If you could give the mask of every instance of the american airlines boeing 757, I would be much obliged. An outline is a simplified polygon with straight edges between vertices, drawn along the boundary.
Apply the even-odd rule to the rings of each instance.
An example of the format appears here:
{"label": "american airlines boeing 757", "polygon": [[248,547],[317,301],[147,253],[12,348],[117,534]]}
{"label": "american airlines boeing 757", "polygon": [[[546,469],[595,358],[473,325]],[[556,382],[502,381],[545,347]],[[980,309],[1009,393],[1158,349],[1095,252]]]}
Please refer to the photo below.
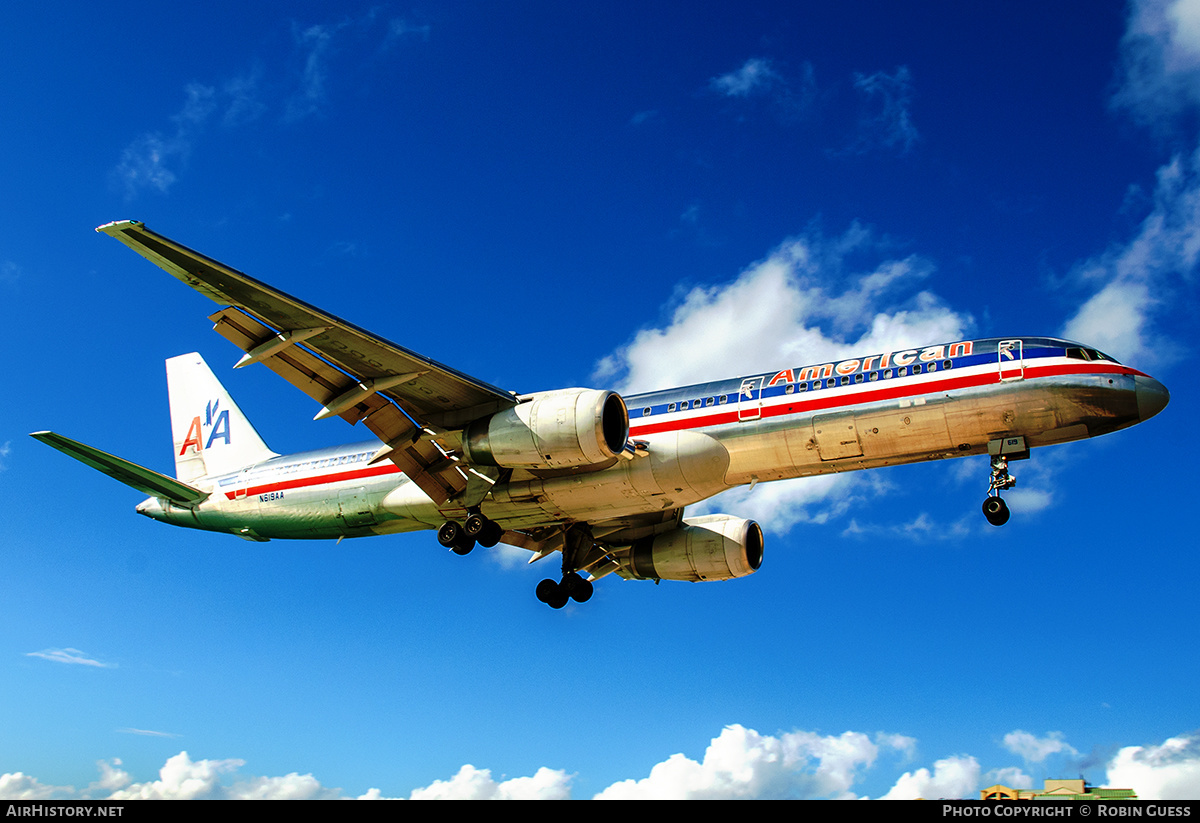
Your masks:
{"label": "american airlines boeing 757", "polygon": [[1169,393],[1160,382],[1086,345],[1042,336],[955,341],[773,371],[626,397],[604,389],[572,388],[524,394],[503,390],[398,346],[151,231],[139,222],[120,221],[99,228],[223,307],[211,316],[216,331],[245,352],[234,368],[262,363],[322,405],[314,419],[336,417],[370,430],[375,440],[288,456],[272,452],[197,353],[166,360],[176,476],[170,477],[49,431],[31,436],[150,496],[136,511],[170,524],[237,535],[246,539],[336,539],[436,528],[439,543],[459,554],[501,542],[532,551],[531,562],[560,552],[562,574],[537,585],[537,598],[555,608],[590,599],[594,580],[612,573],[631,579],[710,581],[747,576],[760,568],[764,537],[758,523],[726,514],[684,518],[685,507],[739,485],[978,454],[991,455],[984,517],[998,527],[1010,518],[1001,493],[1016,484],[1008,464],[1028,457],[1031,449],[1106,434],[1147,420],[1168,405]]}

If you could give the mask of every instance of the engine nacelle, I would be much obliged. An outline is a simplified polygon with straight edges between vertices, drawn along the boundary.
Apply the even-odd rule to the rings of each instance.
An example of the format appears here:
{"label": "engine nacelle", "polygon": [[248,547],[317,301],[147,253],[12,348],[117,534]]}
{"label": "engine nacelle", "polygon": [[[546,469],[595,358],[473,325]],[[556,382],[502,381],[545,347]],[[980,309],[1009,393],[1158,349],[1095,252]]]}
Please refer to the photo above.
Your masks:
{"label": "engine nacelle", "polygon": [[763,556],[763,532],[756,522],[721,514],[684,519],[682,526],[671,531],[640,540],[631,547],[627,560],[623,560],[618,574],[628,579],[656,579],[690,581],[726,580],[750,575],[760,567]]}
{"label": "engine nacelle", "polygon": [[623,450],[629,435],[628,411],[622,398],[616,392],[576,388],[538,393],[531,399],[512,408],[471,423],[464,432],[463,451],[468,462],[505,468],[546,469],[597,465],[612,460]]}

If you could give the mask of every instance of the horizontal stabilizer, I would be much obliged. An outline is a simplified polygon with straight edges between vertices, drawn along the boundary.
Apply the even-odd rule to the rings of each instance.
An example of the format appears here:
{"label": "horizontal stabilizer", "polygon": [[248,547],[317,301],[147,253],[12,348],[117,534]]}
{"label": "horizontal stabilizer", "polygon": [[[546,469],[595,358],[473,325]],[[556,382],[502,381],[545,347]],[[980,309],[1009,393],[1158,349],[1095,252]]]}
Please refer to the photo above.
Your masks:
{"label": "horizontal stabilizer", "polygon": [[52,432],[47,431],[30,434],[36,439],[101,472],[139,491],[154,497],[163,498],[179,505],[193,505],[208,497],[209,493],[162,474]]}

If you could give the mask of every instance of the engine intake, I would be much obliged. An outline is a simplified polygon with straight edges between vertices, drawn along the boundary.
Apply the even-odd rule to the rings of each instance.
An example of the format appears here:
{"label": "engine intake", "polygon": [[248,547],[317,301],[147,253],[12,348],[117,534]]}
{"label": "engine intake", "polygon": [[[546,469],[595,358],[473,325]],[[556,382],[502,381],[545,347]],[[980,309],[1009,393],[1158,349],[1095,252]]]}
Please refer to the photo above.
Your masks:
{"label": "engine intake", "polygon": [[507,410],[471,423],[464,432],[463,444],[464,456],[471,463],[509,468],[565,468],[597,465],[614,459],[625,446],[629,435],[628,411],[622,398],[616,392],[578,388],[536,394],[528,401]]}
{"label": "engine intake", "polygon": [[720,514],[684,519],[682,527],[634,543],[618,574],[628,579],[656,579],[690,581],[726,580],[750,575],[760,567],[763,556],[763,532],[757,522]]}

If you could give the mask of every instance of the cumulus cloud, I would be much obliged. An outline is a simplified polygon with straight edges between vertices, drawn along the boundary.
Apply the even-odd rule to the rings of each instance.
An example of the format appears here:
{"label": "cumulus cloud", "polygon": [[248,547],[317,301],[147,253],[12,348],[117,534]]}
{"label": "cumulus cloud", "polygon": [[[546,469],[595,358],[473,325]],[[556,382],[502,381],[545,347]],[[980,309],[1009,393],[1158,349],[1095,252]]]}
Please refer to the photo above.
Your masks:
{"label": "cumulus cloud", "polygon": [[1005,735],[1003,742],[1004,747],[1023,758],[1028,763],[1041,763],[1052,754],[1067,754],[1078,757],[1079,752],[1063,740],[1062,732],[1050,732],[1043,738],[1039,738],[1032,734],[1021,730],[1016,730]]}
{"label": "cumulus cloud", "polygon": [[935,762],[933,773],[925,768],[903,774],[889,792],[881,798],[890,800],[909,799],[948,799],[977,797],[981,776],[980,765],[973,756],[953,756]]}
{"label": "cumulus cloud", "polygon": [[1200,734],[1195,733],[1171,738],[1158,745],[1125,747],[1120,750],[1107,767],[1107,784],[1113,787],[1134,789],[1140,799],[1194,799],[1200,796]]}
{"label": "cumulus cloud", "polygon": [[596,795],[596,799],[694,799],[849,798],[854,796],[849,791],[863,771],[874,763],[881,747],[909,751],[913,742],[910,738],[896,735],[881,736],[876,743],[860,732],[846,732],[838,736],[823,736],[814,732],[798,731],[775,736],[763,735],[739,725],[730,725],[711,742],[699,763],[679,753],[654,766],[646,778],[618,782]]}
{"label": "cumulus cloud", "polygon": [[[872,233],[856,224],[839,237],[828,239],[815,235],[789,240],[726,285],[694,287],[678,300],[666,325],[640,330],[629,344],[597,364],[595,379],[628,393],[843,359],[869,352],[880,352],[961,339],[973,323],[970,316],[953,311],[934,293],[920,288],[934,267],[916,256],[878,260],[864,270],[854,270],[850,259],[874,249]],[[734,511],[754,517],[781,534],[797,522],[823,522],[844,510],[852,502],[851,493],[877,491],[882,480],[863,473],[771,483],[736,489],[705,503],[698,511]]]}
{"label": "cumulus cloud", "polygon": [[[801,730],[769,735],[733,723],[712,740],[699,761],[677,753],[653,766],[646,777],[617,781],[594,796],[598,799],[689,799],[858,798],[857,788],[885,754],[895,763],[913,759],[918,742],[907,735],[848,731],[836,736]],[[313,774],[290,773],[280,777],[242,775],[243,759],[192,759],[185,750],[167,759],[156,780],[136,782],[117,759],[98,761],[99,778],[82,790],[45,783],[21,771],[0,775],[0,797],[7,799],[346,799],[341,789],[323,786]],[[1162,745],[1124,747],[1107,765],[1107,786],[1133,788],[1144,799],[1185,799],[1200,796],[1200,735],[1188,734],[1166,740]],[[999,767],[983,773],[977,758],[963,754],[939,759],[930,767],[905,771],[881,799],[972,798],[980,788],[997,783],[1019,788],[1032,788],[1032,779],[1017,767]],[[490,771],[467,764],[450,777],[410,791],[410,799],[570,799],[573,774],[543,766],[531,776],[495,778]],[[1041,739],[1020,730],[1005,736],[1005,746],[1030,762],[1040,762],[1053,753],[1077,753],[1053,731]],[[366,800],[386,799],[381,789],[371,788],[357,797]]]}
{"label": "cumulus cloud", "polygon": [[863,272],[844,275],[851,253],[861,252],[873,244],[869,231],[854,225],[841,237],[829,242],[817,236],[789,240],[726,285],[694,287],[678,300],[665,327],[641,329],[630,343],[598,364],[595,378],[616,383],[619,390],[628,393],[841,359],[868,351],[884,351],[960,338],[972,324],[970,316],[954,312],[929,290],[916,290],[933,270],[930,264],[914,256],[880,262]]}
{"label": "cumulus cloud", "polygon": [[59,787],[41,783],[37,779],[20,772],[0,774],[0,798],[7,800],[38,800],[75,794],[73,787]]}
{"label": "cumulus cloud", "polygon": [[193,761],[185,751],[168,759],[160,771],[158,780],[141,783],[129,783],[127,773],[113,769],[106,775],[110,784],[125,782],[106,797],[110,799],[126,800],[147,799],[173,800],[208,799],[334,799],[340,796],[340,789],[326,789],[310,774],[291,773],[282,777],[255,777],[237,781],[227,785],[221,782],[222,776],[231,774],[244,765],[244,761],[235,759]]}
{"label": "cumulus cloud", "polygon": [[490,770],[464,765],[454,777],[446,781],[434,781],[430,786],[414,790],[409,797],[414,800],[556,800],[569,799],[571,776],[562,771],[542,767],[531,777],[520,777],[498,782],[492,778]]}
{"label": "cumulus cloud", "polygon": [[70,648],[57,649],[52,648],[36,652],[26,653],[26,656],[35,657],[59,663],[105,668],[116,668],[116,664],[105,663],[88,656],[78,649]]}

